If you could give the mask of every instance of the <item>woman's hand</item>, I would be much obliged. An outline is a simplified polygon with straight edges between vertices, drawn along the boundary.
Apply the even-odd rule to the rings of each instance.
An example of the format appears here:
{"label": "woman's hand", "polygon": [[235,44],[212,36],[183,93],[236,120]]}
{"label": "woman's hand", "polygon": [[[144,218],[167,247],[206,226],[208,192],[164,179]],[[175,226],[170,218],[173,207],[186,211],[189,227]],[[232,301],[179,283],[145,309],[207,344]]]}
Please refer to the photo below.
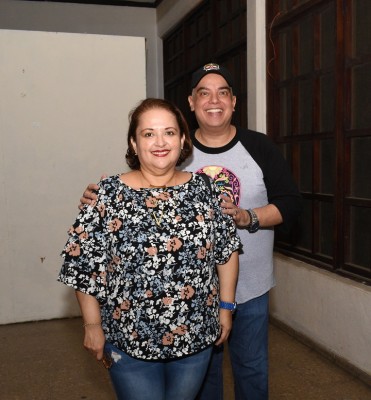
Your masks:
{"label": "woman's hand", "polygon": [[83,343],[84,348],[88,351],[99,361],[102,360],[105,341],[105,337],[101,323],[100,308],[99,304],[96,298],[88,294],[76,290],[75,293],[82,313],[82,317],[84,322],[83,326],[85,330],[84,342]]}
{"label": "woman's hand", "polygon": [[232,328],[232,313],[230,310],[224,309],[220,309],[219,312],[219,317],[221,332],[220,330],[220,335],[218,339],[215,343],[216,346],[220,345],[225,342],[228,338]]}
{"label": "woman's hand", "polygon": [[105,336],[101,325],[88,325],[84,327],[85,333],[83,345],[86,350],[91,354],[92,354],[94,358],[99,361],[102,360],[104,348],[105,340]]}

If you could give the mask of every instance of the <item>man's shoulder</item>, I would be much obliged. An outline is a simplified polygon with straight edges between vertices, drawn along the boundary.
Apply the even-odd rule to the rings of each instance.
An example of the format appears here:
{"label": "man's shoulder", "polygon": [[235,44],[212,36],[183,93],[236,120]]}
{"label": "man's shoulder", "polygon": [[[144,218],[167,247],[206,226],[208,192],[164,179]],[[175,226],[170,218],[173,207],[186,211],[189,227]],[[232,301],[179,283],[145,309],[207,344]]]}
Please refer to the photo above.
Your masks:
{"label": "man's shoulder", "polygon": [[265,134],[261,132],[253,130],[240,127],[236,127],[238,138],[242,143],[267,142],[272,142],[270,138]]}
{"label": "man's shoulder", "polygon": [[237,128],[237,134],[238,140],[248,152],[254,154],[264,152],[264,153],[273,151],[274,152],[278,151],[276,144],[272,140],[272,139],[265,134],[261,132],[248,129],[241,128]]}

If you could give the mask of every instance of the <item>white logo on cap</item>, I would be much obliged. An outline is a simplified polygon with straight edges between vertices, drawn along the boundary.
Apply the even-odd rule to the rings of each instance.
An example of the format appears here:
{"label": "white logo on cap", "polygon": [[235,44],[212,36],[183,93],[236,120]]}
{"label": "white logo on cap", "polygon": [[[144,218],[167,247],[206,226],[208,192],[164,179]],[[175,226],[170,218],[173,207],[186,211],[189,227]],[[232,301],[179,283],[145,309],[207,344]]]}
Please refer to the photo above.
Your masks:
{"label": "white logo on cap", "polygon": [[210,64],[207,64],[202,68],[206,71],[215,70],[219,70],[220,68],[218,64],[212,63],[208,63]]}

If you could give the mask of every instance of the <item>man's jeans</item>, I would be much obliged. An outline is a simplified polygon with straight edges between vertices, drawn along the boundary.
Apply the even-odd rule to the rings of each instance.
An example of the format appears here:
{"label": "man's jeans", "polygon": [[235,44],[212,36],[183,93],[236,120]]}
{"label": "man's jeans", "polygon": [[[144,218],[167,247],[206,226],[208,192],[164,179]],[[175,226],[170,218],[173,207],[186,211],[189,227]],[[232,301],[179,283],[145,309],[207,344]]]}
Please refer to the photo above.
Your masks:
{"label": "man's jeans", "polygon": [[[268,400],[268,336],[269,306],[269,291],[266,294],[242,304],[238,304],[234,319],[232,330],[229,340],[229,351],[233,373],[235,389],[235,400]],[[213,353],[206,377],[198,398],[200,400],[223,400],[223,378],[222,373],[223,365],[223,351],[222,347],[214,347]]]}

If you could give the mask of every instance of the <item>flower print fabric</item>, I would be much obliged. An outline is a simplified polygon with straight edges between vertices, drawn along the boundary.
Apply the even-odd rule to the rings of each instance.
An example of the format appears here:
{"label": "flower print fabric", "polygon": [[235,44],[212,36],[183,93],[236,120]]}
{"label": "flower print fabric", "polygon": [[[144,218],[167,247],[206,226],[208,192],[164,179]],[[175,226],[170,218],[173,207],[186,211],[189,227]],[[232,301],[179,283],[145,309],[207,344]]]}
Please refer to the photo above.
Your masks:
{"label": "flower print fabric", "polygon": [[219,336],[218,281],[215,263],[223,265],[240,245],[233,221],[221,213],[218,188],[213,184],[213,196],[202,177],[194,173],[187,183],[172,187],[135,190],[122,183],[118,175],[101,181],[97,203],[83,208],[69,232],[69,238],[62,254],[64,261],[58,280],[67,285],[95,297],[101,305],[102,325],[105,332],[106,340],[136,358],[150,360],[177,358],[195,353],[212,344]]}

